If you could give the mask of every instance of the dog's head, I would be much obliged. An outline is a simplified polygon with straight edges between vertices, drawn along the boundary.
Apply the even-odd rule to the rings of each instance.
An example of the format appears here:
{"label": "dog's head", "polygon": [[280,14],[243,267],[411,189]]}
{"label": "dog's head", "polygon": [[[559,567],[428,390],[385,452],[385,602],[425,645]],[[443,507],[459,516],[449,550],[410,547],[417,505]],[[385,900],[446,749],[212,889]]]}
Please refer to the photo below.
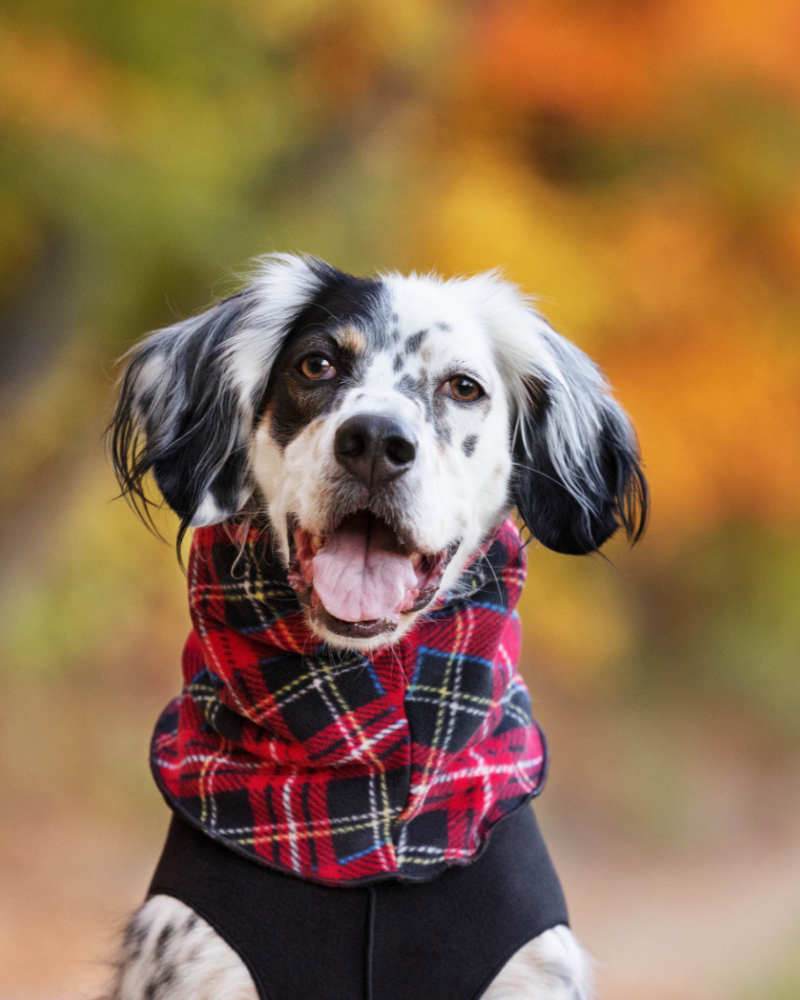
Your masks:
{"label": "dog's head", "polygon": [[151,335],[131,353],[111,431],[114,463],[124,491],[141,496],[144,476],[151,471],[166,502],[180,516],[182,528],[215,524],[250,511],[265,514],[313,630],[331,644],[367,649],[401,636],[439,593],[450,588],[486,537],[515,506],[533,536],[553,550],[576,555],[595,551],[622,525],[634,541],[643,527],[648,499],[633,430],[597,368],[584,354],[553,331],[516,288],[493,274],[447,281],[429,276],[354,278],[312,258],[276,254],[264,259],[250,286],[203,314]]}

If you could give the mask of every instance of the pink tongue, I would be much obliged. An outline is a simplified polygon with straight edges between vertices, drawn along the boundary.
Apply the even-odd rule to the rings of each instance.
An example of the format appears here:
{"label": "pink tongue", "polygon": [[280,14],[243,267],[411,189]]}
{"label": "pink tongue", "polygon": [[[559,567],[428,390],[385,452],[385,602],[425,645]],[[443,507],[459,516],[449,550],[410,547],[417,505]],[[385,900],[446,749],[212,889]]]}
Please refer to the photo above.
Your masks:
{"label": "pink tongue", "polygon": [[328,538],[326,544],[312,560],[314,590],[328,613],[345,621],[356,622],[386,618],[398,612],[407,593],[417,587],[417,578],[408,555],[400,550],[395,534],[385,523],[361,514],[346,519],[337,531]]}

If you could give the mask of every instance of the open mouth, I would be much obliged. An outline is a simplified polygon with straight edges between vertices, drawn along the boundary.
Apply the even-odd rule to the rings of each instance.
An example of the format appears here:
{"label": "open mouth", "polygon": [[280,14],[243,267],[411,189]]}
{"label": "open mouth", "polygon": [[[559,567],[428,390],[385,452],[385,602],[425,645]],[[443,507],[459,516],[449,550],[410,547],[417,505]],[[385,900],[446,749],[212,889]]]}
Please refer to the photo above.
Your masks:
{"label": "open mouth", "polygon": [[292,554],[289,581],[303,603],[310,608],[317,623],[337,634],[353,638],[368,638],[396,629],[401,614],[420,611],[429,604],[437,592],[444,571],[458,545],[433,554],[412,551],[385,520],[366,509],[345,516],[335,529],[325,536],[313,536],[290,518],[289,533]]}

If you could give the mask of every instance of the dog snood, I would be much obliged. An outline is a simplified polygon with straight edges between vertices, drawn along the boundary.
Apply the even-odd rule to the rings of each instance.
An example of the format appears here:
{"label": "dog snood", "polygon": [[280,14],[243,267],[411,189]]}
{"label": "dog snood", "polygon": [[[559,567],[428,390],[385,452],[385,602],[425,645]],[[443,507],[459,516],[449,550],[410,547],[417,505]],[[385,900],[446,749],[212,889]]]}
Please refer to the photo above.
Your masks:
{"label": "dog snood", "polygon": [[531,714],[530,699],[516,668],[520,645],[520,623],[515,609],[525,577],[525,551],[516,525],[509,518],[476,554],[451,593],[394,644],[366,653],[330,648],[313,635],[268,533],[261,528],[216,526],[196,530],[187,571],[193,627],[183,654],[184,689],[160,717],[153,739],[151,761],[155,779],[174,812],[214,840],[269,867],[327,885],[350,886],[390,879],[424,883],[450,867],[467,865],[481,854],[494,827],[541,791],[546,771],[547,745]]}
{"label": "dog snood", "polygon": [[547,929],[568,922],[564,898],[531,809],[523,807],[497,827],[486,850],[473,864],[449,868],[432,881],[419,883],[395,879],[363,886],[329,887],[274,871],[227,849],[175,816],[149,894],[170,894],[192,908],[231,946],[248,968],[261,1000],[307,1000],[313,996],[342,1000],[478,1000],[517,949]]}

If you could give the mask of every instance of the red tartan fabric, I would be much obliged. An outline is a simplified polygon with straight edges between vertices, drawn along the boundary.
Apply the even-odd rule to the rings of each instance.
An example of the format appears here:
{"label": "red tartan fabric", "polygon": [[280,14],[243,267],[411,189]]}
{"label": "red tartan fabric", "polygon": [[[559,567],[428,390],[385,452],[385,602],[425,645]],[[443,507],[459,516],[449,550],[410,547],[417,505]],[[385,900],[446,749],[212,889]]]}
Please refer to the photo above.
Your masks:
{"label": "red tartan fabric", "polygon": [[546,767],[545,742],[531,715],[529,695],[516,669],[521,631],[515,607],[525,578],[525,552],[516,526],[509,518],[475,558],[452,593],[397,644],[365,655],[328,648],[308,630],[300,606],[266,534],[251,527],[242,546],[221,526],[196,530],[189,565],[190,606],[194,627],[183,654],[184,690],[164,711],[153,737],[151,760],[154,776],[170,807],[211,836],[269,866],[326,884],[354,884],[395,877],[423,882],[449,866],[469,863],[480,853],[495,823],[524,805],[542,789]]}

